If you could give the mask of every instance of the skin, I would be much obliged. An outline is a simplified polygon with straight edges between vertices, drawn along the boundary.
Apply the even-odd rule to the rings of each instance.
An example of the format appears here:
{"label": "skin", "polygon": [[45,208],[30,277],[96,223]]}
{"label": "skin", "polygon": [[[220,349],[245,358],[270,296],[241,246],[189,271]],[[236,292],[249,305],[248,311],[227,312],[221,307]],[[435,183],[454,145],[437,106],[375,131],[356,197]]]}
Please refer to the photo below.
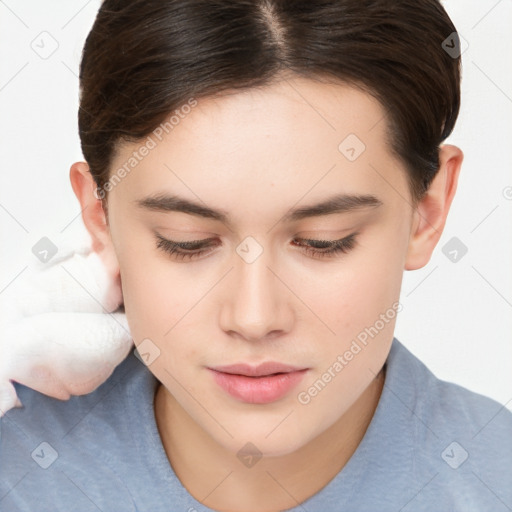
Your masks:
{"label": "skin", "polygon": [[[374,98],[350,86],[290,77],[268,87],[201,99],[196,107],[108,194],[108,223],[100,201],[93,194],[95,186],[85,162],[76,162],[71,169],[71,182],[82,207],[84,221],[109,271],[121,281],[127,317],[136,346],[148,337],[161,351],[149,368],[161,383],[155,395],[155,416],[167,456],[180,481],[195,498],[213,509],[227,511],[273,511],[294,507],[319,491],[342,469],[363,438],[379,400],[385,378],[384,364],[392,343],[395,320],[391,320],[307,405],[296,397],[322,376],[364,328],[373,325],[399,298],[403,272],[426,266],[443,230],[456,187],[463,156],[459,148],[447,145],[440,148],[441,167],[425,197],[414,205],[408,186],[404,167],[387,145],[385,112]],[[271,404],[248,404],[232,398],[215,383],[207,366],[274,361],[310,368],[300,384],[283,398]],[[288,224],[281,219],[290,209],[318,203],[336,193],[373,194],[383,203],[379,207],[309,218]],[[165,191],[227,212],[232,225],[180,212],[149,211],[136,206],[137,199]],[[155,232],[176,242],[213,238],[217,246],[196,259],[181,261],[156,247]],[[329,257],[314,256],[292,242],[297,238],[336,240],[358,231],[353,250]],[[337,148],[351,132],[364,142],[366,150],[352,163]],[[235,250],[248,235],[256,239],[264,252],[250,265]],[[249,441],[264,455],[253,467],[246,467],[235,455]],[[111,168],[119,168],[141,144],[122,145]]]}

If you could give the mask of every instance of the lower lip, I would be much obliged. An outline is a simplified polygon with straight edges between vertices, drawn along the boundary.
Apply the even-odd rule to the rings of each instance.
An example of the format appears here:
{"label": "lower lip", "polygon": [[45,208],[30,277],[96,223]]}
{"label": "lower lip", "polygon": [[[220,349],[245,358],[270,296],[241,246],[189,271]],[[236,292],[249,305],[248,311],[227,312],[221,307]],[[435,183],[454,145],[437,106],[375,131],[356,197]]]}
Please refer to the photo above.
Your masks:
{"label": "lower lip", "polygon": [[262,377],[249,377],[240,375],[230,374],[212,370],[213,376],[218,385],[234,398],[247,403],[256,404],[264,404],[276,401],[283,397],[301,381],[307,369],[298,371]]}

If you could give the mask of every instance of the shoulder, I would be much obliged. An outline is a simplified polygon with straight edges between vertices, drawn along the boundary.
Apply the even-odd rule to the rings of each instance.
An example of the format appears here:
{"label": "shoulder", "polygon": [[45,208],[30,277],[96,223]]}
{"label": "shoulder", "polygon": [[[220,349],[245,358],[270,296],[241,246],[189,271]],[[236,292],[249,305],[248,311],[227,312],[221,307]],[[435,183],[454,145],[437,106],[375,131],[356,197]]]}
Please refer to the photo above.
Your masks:
{"label": "shoulder", "polygon": [[476,510],[488,507],[500,511],[505,503],[512,508],[512,413],[504,404],[456,384],[439,379],[415,356],[395,339],[388,360],[392,368],[392,377],[389,382],[397,396],[408,407],[413,431],[413,458],[411,470],[428,484],[419,494],[416,500],[418,506],[421,500],[441,499],[440,503],[465,504],[467,510]]}
{"label": "shoulder", "polygon": [[[12,510],[32,510],[36,507],[49,507],[51,502],[58,508],[59,504],[76,505],[78,509],[89,510],[91,497],[100,489],[98,482],[108,482],[110,491],[94,498],[93,502],[105,504],[105,510],[113,510],[120,505],[127,511],[134,510],[131,498],[122,477],[117,474],[116,460],[121,464],[126,456],[126,447],[132,444],[133,417],[128,415],[129,401],[145,400],[151,402],[155,379],[149,371],[135,356],[132,350],[122,363],[116,367],[110,377],[92,393],[80,396],[74,396],[65,401],[54,399],[17,383],[15,387],[23,407],[9,410],[0,421],[0,503],[12,505]],[[88,488],[87,496],[78,490]],[[80,499],[85,500],[81,509]]]}
{"label": "shoulder", "polygon": [[407,396],[408,399],[414,398],[416,414],[426,419],[428,423],[440,430],[450,430],[455,429],[459,432],[475,437],[487,429],[495,435],[506,434],[510,435],[512,431],[512,412],[506,406],[489,397],[472,391],[460,385],[437,378],[431,370],[402,344],[395,339],[387,362],[395,366],[394,386],[400,383],[404,387],[408,382],[409,392],[415,396]]}
{"label": "shoulder", "polygon": [[95,407],[102,402],[111,402],[111,406],[118,407],[122,404],[115,398],[122,388],[138,377],[144,369],[134,356],[132,351],[114,370],[107,380],[91,393],[79,396],[73,396],[68,400],[59,400],[40,393],[17,382],[13,383],[23,407],[11,409],[0,421],[2,441],[10,431],[16,431],[23,434],[23,437],[39,436],[47,434],[51,437],[61,437],[69,432],[80,421],[87,415],[101,412]]}

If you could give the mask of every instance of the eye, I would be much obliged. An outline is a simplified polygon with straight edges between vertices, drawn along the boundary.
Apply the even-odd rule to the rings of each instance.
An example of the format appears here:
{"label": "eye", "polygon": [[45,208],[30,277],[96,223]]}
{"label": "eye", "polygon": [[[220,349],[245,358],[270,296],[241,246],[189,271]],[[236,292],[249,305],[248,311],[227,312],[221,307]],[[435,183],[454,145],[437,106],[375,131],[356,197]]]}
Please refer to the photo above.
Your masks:
{"label": "eye", "polygon": [[299,246],[305,247],[305,252],[314,256],[327,257],[331,256],[332,257],[342,253],[346,254],[355,247],[356,241],[357,233],[353,233],[342,239],[331,241],[323,240],[301,239],[303,238],[294,239],[299,241]]}
{"label": "eye", "polygon": [[[210,249],[215,247],[220,244],[211,243],[215,239],[210,239],[182,242],[173,241],[165,238],[157,233],[157,248],[162,250],[179,260],[189,260],[200,257],[203,254],[211,252]],[[304,248],[306,253],[318,257],[333,257],[341,253],[347,253],[355,247],[357,233],[354,233],[342,239],[332,241],[322,240],[317,240],[298,238],[294,239],[295,245]]]}
{"label": "eye", "polygon": [[198,257],[203,254],[209,252],[209,249],[215,245],[209,242],[214,239],[210,239],[184,242],[178,242],[166,239],[157,233],[157,248],[161,249],[179,260],[189,260],[193,258]]}

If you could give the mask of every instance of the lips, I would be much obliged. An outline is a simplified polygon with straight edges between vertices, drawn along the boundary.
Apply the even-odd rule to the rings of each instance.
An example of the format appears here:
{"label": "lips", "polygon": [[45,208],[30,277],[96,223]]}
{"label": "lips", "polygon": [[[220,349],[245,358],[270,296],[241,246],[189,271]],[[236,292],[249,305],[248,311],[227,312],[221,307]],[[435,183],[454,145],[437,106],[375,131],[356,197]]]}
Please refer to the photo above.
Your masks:
{"label": "lips", "polygon": [[238,364],[223,366],[211,367],[212,370],[228,374],[239,375],[250,377],[255,377],[268,376],[280,373],[288,373],[306,369],[303,367],[297,367],[276,362],[266,362],[256,366],[252,366],[247,364]]}
{"label": "lips", "polygon": [[254,404],[264,404],[274,402],[284,397],[301,381],[308,369],[274,362],[267,362],[256,366],[241,364],[208,368],[212,374],[215,382],[227,393],[232,397],[242,402]]}

